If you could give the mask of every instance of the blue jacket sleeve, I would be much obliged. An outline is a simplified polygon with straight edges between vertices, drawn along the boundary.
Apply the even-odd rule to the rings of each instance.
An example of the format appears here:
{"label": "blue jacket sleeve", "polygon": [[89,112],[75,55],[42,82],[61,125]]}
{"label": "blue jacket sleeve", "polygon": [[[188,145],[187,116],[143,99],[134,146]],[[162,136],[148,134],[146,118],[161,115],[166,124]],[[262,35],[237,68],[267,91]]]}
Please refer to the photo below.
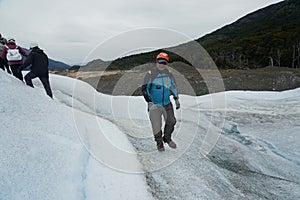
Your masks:
{"label": "blue jacket sleeve", "polygon": [[175,78],[172,73],[171,75],[170,73],[170,76],[169,76],[171,80],[171,84],[170,89],[173,95],[173,97],[175,100],[179,98],[178,95],[177,87],[176,83]]}
{"label": "blue jacket sleeve", "polygon": [[146,102],[150,102],[152,101],[150,96],[151,82],[151,76],[148,72],[145,76],[143,85],[142,86],[142,93]]}

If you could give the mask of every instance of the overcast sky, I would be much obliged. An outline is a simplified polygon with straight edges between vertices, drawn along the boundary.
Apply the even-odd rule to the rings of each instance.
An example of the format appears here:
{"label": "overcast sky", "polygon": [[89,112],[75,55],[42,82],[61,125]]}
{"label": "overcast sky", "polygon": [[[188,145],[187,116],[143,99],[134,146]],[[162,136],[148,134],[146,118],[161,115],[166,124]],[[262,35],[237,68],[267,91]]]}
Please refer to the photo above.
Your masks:
{"label": "overcast sky", "polygon": [[[141,39],[150,40],[154,42],[151,48],[140,46],[140,49],[149,50],[162,47],[165,45],[173,46],[191,39],[195,39],[233,22],[245,15],[258,9],[274,3],[280,2],[282,0],[167,0],[112,0],[108,1],[100,0],[52,0],[48,1],[38,0],[0,0],[0,32],[5,38],[14,37],[19,45],[27,48],[31,42],[37,42],[46,52],[53,59],[58,60],[70,64],[79,64],[97,58],[105,60],[110,60],[127,53],[116,53],[122,44],[122,42],[115,43],[105,52],[96,54],[93,58],[89,56],[91,51],[103,43],[112,44],[111,41],[125,34],[126,41],[134,42],[136,35],[140,35]],[[181,36],[177,37],[168,36],[168,43],[159,42],[159,36],[152,33],[152,28],[162,30],[162,35],[165,30],[167,36],[171,32]],[[145,29],[149,31],[142,31],[138,34],[139,30]],[[139,51],[132,48],[132,52]],[[132,30],[135,34],[130,34]],[[156,43],[153,41],[157,39]]]}

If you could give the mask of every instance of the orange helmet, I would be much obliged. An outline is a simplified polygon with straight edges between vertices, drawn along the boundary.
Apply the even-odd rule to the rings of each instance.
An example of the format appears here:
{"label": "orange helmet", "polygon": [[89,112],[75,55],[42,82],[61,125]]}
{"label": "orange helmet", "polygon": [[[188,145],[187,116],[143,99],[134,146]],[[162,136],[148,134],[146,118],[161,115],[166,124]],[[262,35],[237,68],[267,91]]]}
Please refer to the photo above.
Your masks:
{"label": "orange helmet", "polygon": [[163,59],[167,61],[168,63],[169,61],[169,57],[167,53],[162,52],[158,54],[156,58],[156,62],[158,59]]}

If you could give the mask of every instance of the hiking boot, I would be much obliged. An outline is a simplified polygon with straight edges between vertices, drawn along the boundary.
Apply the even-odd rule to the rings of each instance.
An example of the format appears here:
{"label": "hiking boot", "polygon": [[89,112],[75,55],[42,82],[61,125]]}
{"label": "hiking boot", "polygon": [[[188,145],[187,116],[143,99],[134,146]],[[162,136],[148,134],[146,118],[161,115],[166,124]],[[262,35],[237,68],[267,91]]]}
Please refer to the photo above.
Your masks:
{"label": "hiking boot", "polygon": [[157,150],[160,152],[165,151],[165,149],[163,143],[159,144],[157,144]]}
{"label": "hiking boot", "polygon": [[164,148],[162,135],[162,131],[161,131],[156,134],[154,136],[157,146],[157,150],[160,151],[164,151],[165,149]]}
{"label": "hiking boot", "polygon": [[177,148],[177,146],[175,142],[171,139],[168,138],[164,136],[163,138],[163,142],[168,144],[170,148],[174,148],[173,149]]}
{"label": "hiking boot", "polygon": [[172,140],[169,142],[166,143],[168,144],[170,148],[176,149],[177,147],[176,143]]}

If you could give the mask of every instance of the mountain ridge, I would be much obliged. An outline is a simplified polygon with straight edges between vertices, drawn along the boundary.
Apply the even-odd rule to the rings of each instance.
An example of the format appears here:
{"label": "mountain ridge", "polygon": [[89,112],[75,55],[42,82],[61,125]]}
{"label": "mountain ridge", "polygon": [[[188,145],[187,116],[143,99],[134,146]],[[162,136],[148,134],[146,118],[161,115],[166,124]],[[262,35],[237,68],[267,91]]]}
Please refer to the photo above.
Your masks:
{"label": "mountain ridge", "polygon": [[[294,0],[285,0],[257,10],[248,14],[232,23],[224,26],[206,35],[195,40],[181,45],[186,45],[196,41],[204,47],[213,59],[217,66],[222,69],[239,69],[260,68],[268,66],[283,66],[295,68],[300,67],[300,1]],[[115,59],[109,65],[109,69],[114,70],[130,69],[139,65],[155,62],[156,54],[161,51],[165,51],[169,53],[171,58],[171,62],[179,62],[187,63],[184,59],[168,50],[174,48],[181,46],[178,46],[132,55]],[[96,64],[97,60],[93,60],[93,69],[97,69]],[[99,61],[100,64],[104,61]]]}
{"label": "mountain ridge", "polygon": [[[299,67],[300,43],[300,19],[300,2],[296,0],[286,0],[263,8],[249,14],[239,19],[235,22],[219,29],[196,40],[198,42],[208,51],[216,63],[220,68],[260,68],[270,65],[285,66],[294,68]],[[293,53],[293,47],[295,52]]]}

